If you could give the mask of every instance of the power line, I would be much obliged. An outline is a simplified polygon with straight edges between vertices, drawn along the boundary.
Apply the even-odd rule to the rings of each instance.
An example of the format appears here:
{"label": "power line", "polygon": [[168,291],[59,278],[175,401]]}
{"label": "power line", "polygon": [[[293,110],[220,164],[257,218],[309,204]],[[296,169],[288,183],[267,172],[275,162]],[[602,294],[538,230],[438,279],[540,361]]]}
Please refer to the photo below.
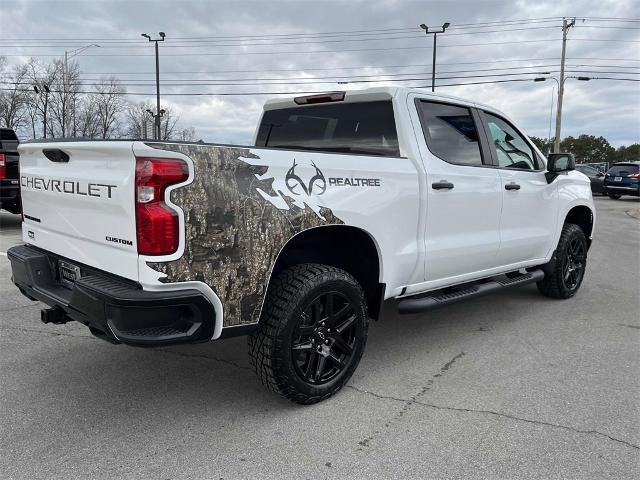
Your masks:
{"label": "power line", "polygon": [[[424,73],[424,70],[419,72],[393,73],[365,74],[359,75],[338,75],[322,76],[300,77],[275,77],[271,78],[267,77],[243,78],[210,78],[178,79],[163,78],[163,81],[187,82],[210,81],[261,81],[290,79],[294,80],[337,79],[385,77],[397,77],[411,75],[419,75]],[[492,72],[508,70],[520,70],[524,69],[558,67],[558,64],[544,64],[538,65],[511,67],[506,67],[460,70],[441,70],[440,73],[462,73],[485,72]],[[125,79],[117,77],[117,81],[137,81],[135,82],[155,81],[152,79],[145,79],[135,78]],[[36,78],[45,79],[51,78],[47,74],[36,75]],[[87,78],[86,74],[81,75],[87,80],[101,80],[105,77],[91,78]],[[0,77],[12,77],[12,73],[2,73]],[[419,65],[422,67],[429,67],[429,65]],[[627,68],[640,68],[638,67],[624,67]],[[300,71],[298,70],[286,70],[289,71]],[[612,68],[618,66],[608,66]],[[117,75],[116,73],[111,75]]]}
{"label": "power line", "polygon": [[[304,94],[325,93],[327,90],[309,91],[299,91],[295,90],[288,92],[200,92],[170,93],[162,94],[168,96],[252,96],[275,95],[295,95]],[[515,79],[493,80],[470,82],[441,84],[435,85],[439,87],[490,84],[517,82],[533,82],[534,78]],[[77,91],[78,94],[92,94],[105,95],[109,94],[139,96],[152,96],[156,93],[136,92],[107,92]],[[591,77],[591,79],[638,82],[640,79],[623,78],[615,77]],[[425,85],[417,85],[415,86],[407,86],[404,88],[413,88],[420,89],[429,88]],[[0,88],[0,91],[16,91],[16,89],[6,88]],[[17,91],[31,92],[31,89],[17,89]],[[49,93],[63,93],[62,91],[52,90]],[[349,90],[349,92],[355,92],[358,90]]]}
{"label": "power line", "polygon": [[[242,56],[251,55],[282,55],[303,54],[307,55],[312,54],[342,53],[347,52],[370,51],[390,51],[420,49],[433,49],[429,46],[407,46],[403,47],[367,48],[361,49],[323,50],[304,51],[304,50],[289,51],[255,52],[241,52]],[[507,45],[529,43],[554,42],[558,39],[540,39],[538,40],[524,40],[505,42],[492,42],[465,44],[456,44],[442,45],[441,48],[465,47],[472,47],[498,45]],[[190,53],[166,54],[162,56],[177,56],[181,57],[188,56],[225,56],[238,55],[238,52],[204,52],[200,53]],[[153,54],[87,54],[83,57],[142,57],[153,56]],[[3,55],[9,57],[57,57],[60,55],[50,54],[17,54]]]}
{"label": "power line", "polygon": [[[235,43],[226,43],[222,44],[218,42],[230,42],[226,40],[184,40],[176,42],[170,45],[166,45],[165,48],[185,48],[206,47],[212,45],[220,47],[249,46],[264,46],[287,45],[310,44],[339,43],[364,42],[370,42],[405,39],[415,39],[424,38],[420,35],[387,36],[387,37],[377,35],[376,38],[362,38],[304,41],[297,39],[291,42],[287,41],[272,42],[269,38],[258,41],[267,41],[272,43],[246,43],[246,40],[235,41]],[[530,27],[510,29],[490,30],[483,31],[448,33],[447,36],[465,36],[481,34],[503,33],[508,32],[559,28],[559,26],[543,26],[541,27]],[[70,44],[48,44],[44,45],[34,44],[12,44],[4,43],[0,40],[1,46],[9,48],[56,48],[73,47],[82,42]],[[128,48],[145,48],[139,46],[139,42],[131,41],[123,41],[104,44],[101,47],[107,49]]]}
{"label": "power line", "polygon": [[[397,28],[375,29],[340,31],[324,32],[272,34],[254,35],[209,36],[189,37],[172,37],[173,40],[204,39],[232,39],[247,38],[251,39],[260,38],[278,38],[296,36],[296,37],[325,36],[333,35],[364,34],[372,35],[387,32],[405,32],[414,31],[419,32],[418,27],[399,27]],[[492,22],[483,22],[452,25],[452,28],[475,27],[493,25],[510,25],[515,23],[520,24],[541,23],[560,20],[563,17],[542,17],[541,18],[514,20],[503,20]],[[117,38],[110,37],[106,38],[66,37],[30,37],[28,38],[17,38],[13,40],[32,40],[37,41],[41,40],[52,41],[68,41],[72,40],[85,42],[94,41],[98,42],[121,41],[126,41],[132,39],[127,37]]]}
{"label": "power line", "polygon": [[[379,78],[383,77],[397,77],[397,75],[389,74],[379,75],[363,75],[335,77],[312,77],[233,79],[191,79],[163,80],[164,85],[171,86],[238,85],[283,85],[290,84],[299,85],[319,83],[372,83],[422,80],[426,78]],[[493,73],[482,75],[445,76],[437,75],[436,78],[441,79],[496,77],[530,74],[541,75],[559,73],[555,71],[535,72],[521,71],[510,73]],[[640,72],[620,71],[609,71],[577,69],[565,71],[571,73],[584,73],[640,75]],[[117,84],[123,86],[139,86],[154,85],[155,80],[117,80]],[[90,82],[69,82],[73,85],[100,86],[100,83],[93,83],[96,79],[85,79]],[[0,80],[0,84],[33,85],[32,81],[24,81],[14,82]],[[442,73],[473,73],[474,71],[467,71],[462,70],[450,72],[439,72]],[[424,75],[426,72],[415,72],[401,75]],[[480,71],[492,71],[486,69]]]}
{"label": "power line", "polygon": [[[423,76],[407,78],[380,78],[377,76],[367,76],[372,78],[346,78],[342,80],[306,79],[307,81],[291,81],[291,79],[276,79],[279,81],[267,81],[239,83],[228,80],[223,80],[215,82],[203,80],[198,83],[170,82],[165,80],[162,84],[166,87],[190,87],[213,86],[250,86],[273,85],[303,85],[326,84],[339,84],[382,83],[392,83],[412,81],[424,81],[430,79]],[[537,75],[535,76],[555,74],[559,72],[551,71],[549,72],[522,72],[479,75],[437,76],[437,80],[469,79],[476,78],[489,78],[515,76],[519,76],[524,74]],[[585,70],[569,70],[568,73],[576,73],[580,74],[589,73],[595,73],[607,75],[618,74],[625,74],[640,75],[640,72],[591,71]],[[117,82],[119,86],[137,87],[142,86],[153,86],[154,82],[148,81],[144,83]],[[92,86],[97,87],[102,85],[97,83],[77,82],[72,82],[70,86]],[[0,81],[0,84],[11,85],[32,85],[32,82],[20,82]]]}
{"label": "power line", "polygon": [[[203,40],[208,39],[222,41],[226,40],[257,39],[272,39],[296,37],[308,38],[317,37],[359,35],[379,35],[415,32],[419,32],[418,27],[399,27],[395,28],[339,31],[323,32],[307,32],[276,34],[246,35],[171,37],[175,40]],[[527,19],[508,20],[504,19],[488,22],[478,22],[452,25],[450,29],[466,29],[485,28],[493,26],[532,25],[531,24],[549,23],[560,20],[564,17],[556,16]],[[67,42],[71,41],[84,42],[122,42],[132,41],[131,37],[109,38],[89,37],[35,37],[21,38],[17,37],[12,39],[0,39],[0,42],[7,41],[40,41]],[[636,19],[609,17],[578,17],[581,19],[598,22],[608,22],[639,23],[640,19]],[[626,28],[613,26],[613,28]]]}

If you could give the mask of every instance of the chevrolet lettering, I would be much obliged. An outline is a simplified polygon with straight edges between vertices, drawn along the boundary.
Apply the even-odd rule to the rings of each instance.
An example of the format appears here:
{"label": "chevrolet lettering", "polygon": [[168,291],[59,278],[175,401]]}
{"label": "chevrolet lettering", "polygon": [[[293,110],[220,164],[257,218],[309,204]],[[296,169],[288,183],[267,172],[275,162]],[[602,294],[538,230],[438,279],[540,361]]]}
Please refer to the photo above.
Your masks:
{"label": "chevrolet lettering", "polygon": [[100,183],[95,183],[75,181],[60,179],[34,177],[23,175],[20,178],[20,184],[22,188],[49,191],[68,194],[72,194],[95,197],[103,197],[112,198],[113,189],[117,188],[117,185],[113,185]]}

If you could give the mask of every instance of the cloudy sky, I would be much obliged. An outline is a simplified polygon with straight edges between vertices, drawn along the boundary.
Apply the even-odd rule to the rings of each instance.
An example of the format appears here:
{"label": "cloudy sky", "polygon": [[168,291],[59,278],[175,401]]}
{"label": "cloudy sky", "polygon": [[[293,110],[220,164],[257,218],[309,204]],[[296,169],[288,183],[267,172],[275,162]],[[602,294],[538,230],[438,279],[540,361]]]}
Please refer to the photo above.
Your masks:
{"label": "cloudy sky", "polygon": [[[363,88],[380,85],[422,86],[430,83],[432,42],[419,27],[422,22],[434,28],[450,21],[451,27],[438,38],[438,70],[441,84],[523,80],[488,84],[439,87],[437,91],[491,104],[510,114],[529,135],[548,136],[553,80],[535,83],[531,79],[541,76],[558,76],[561,41],[561,16],[578,17],[575,28],[570,29],[567,51],[567,76],[611,77],[640,79],[640,2],[634,0],[411,1],[407,0],[280,1],[113,1],[105,0],[59,1],[0,0],[0,24],[3,30],[0,51],[13,64],[34,56],[44,61],[63,57],[65,51],[96,43],[77,57],[87,89],[100,75],[112,74],[121,79],[130,93],[154,93],[154,49],[139,33],[165,31],[168,38],[161,46],[161,76],[163,99],[179,113],[181,126],[195,126],[198,138],[228,143],[249,143],[266,95],[253,95],[259,92],[290,92]],[[603,135],[616,146],[640,141],[640,82],[597,79],[587,82],[571,78],[566,81],[563,136],[585,134]],[[135,102],[155,97],[136,95]]]}

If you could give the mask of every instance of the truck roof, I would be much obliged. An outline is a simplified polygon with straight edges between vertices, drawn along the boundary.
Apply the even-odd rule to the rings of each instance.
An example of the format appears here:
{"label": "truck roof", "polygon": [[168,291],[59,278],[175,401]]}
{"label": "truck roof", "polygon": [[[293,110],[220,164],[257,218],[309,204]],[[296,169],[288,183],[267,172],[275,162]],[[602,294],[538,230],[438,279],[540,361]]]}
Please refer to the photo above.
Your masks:
{"label": "truck roof", "polygon": [[[343,102],[350,103],[390,99],[394,97],[405,96],[410,93],[417,93],[431,97],[435,100],[451,100],[464,105],[479,107],[504,115],[504,113],[491,106],[461,97],[433,92],[426,88],[390,87],[372,87],[366,89],[346,91]],[[276,98],[268,99],[264,105],[264,110],[270,110],[301,106],[294,102],[294,98],[308,95],[306,94],[295,95],[295,96],[284,98]]]}

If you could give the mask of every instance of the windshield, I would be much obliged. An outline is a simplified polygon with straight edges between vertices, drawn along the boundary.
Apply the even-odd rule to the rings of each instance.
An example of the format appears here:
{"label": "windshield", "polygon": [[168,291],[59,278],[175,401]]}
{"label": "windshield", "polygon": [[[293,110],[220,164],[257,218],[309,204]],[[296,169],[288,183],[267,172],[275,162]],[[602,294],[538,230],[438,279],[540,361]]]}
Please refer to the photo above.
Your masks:
{"label": "windshield", "polygon": [[400,156],[392,102],[384,101],[349,103],[337,103],[296,107],[265,111],[257,135],[256,146],[263,147],[320,151],[385,156]]}

